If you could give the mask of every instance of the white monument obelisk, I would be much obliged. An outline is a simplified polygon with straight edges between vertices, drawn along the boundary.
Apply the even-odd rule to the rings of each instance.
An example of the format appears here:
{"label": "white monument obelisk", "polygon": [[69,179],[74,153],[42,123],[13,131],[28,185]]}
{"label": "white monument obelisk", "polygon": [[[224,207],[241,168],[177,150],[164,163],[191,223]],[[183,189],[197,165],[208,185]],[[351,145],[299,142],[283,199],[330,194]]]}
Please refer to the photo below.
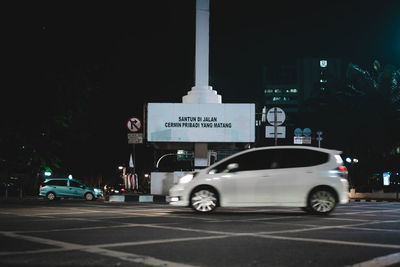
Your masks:
{"label": "white monument obelisk", "polygon": [[[191,88],[187,95],[182,97],[182,103],[187,104],[222,103],[222,97],[216,93],[209,84],[209,30],[210,4],[209,0],[196,0],[196,32],[195,55],[195,86]],[[204,167],[208,166],[208,143],[194,143],[195,160],[194,163],[195,167]]]}
{"label": "white monument obelisk", "polygon": [[210,5],[209,0],[196,0],[196,32],[195,55],[195,86],[191,88],[187,95],[182,97],[182,102],[190,104],[195,103],[222,103],[221,96],[209,86],[209,22],[210,12],[209,7]]}

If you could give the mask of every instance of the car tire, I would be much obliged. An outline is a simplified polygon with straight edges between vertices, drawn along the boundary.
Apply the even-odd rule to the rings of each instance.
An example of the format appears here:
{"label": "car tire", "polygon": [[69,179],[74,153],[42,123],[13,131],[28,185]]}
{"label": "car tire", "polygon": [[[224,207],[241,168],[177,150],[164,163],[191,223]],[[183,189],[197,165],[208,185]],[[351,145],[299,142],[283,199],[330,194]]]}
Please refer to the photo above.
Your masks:
{"label": "car tire", "polygon": [[308,209],[310,213],[321,215],[326,215],[333,211],[337,203],[337,200],[335,194],[331,189],[325,188],[317,188],[312,191],[309,196],[308,201],[308,207],[305,209]]}
{"label": "car tire", "polygon": [[93,201],[95,199],[93,194],[91,193],[86,193],[85,195],[85,199],[88,201]]}
{"label": "car tire", "polygon": [[209,213],[215,210],[218,205],[219,201],[217,192],[212,188],[210,187],[200,187],[195,189],[192,193],[190,197],[190,204],[191,208],[195,210],[197,212],[205,214],[205,213]]}
{"label": "car tire", "polygon": [[53,201],[56,200],[56,194],[54,192],[51,192],[47,193],[46,197],[49,201]]}

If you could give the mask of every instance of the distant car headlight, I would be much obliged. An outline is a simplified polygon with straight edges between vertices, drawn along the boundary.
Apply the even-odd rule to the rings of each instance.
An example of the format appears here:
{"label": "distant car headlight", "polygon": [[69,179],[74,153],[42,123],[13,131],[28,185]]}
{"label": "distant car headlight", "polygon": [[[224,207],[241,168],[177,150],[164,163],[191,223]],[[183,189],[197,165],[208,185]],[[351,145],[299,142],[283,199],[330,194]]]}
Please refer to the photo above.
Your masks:
{"label": "distant car headlight", "polygon": [[192,174],[187,174],[180,178],[178,183],[180,184],[184,184],[189,182],[193,179],[194,175]]}

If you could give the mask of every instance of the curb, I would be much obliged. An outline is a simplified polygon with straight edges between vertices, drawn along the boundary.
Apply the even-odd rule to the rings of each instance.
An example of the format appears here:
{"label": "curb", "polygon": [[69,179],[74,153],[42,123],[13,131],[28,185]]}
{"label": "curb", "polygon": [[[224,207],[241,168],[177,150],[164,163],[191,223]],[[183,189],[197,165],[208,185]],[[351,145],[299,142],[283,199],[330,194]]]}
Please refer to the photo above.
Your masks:
{"label": "curb", "polygon": [[110,195],[108,201],[106,199],[105,202],[138,202],[157,203],[165,203],[167,202],[167,198],[166,196],[156,195]]}

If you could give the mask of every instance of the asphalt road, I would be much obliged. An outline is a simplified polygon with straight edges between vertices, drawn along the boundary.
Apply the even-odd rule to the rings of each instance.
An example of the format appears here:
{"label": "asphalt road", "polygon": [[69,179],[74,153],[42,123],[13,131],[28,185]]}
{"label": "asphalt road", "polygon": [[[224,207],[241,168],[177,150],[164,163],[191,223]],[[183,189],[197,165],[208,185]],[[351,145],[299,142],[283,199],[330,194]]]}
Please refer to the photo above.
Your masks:
{"label": "asphalt road", "polygon": [[50,202],[43,200],[32,200],[21,203],[0,203],[0,266],[253,266],[400,266],[400,203],[392,202],[362,203],[352,203],[340,206],[329,216],[315,216],[304,213],[298,209],[288,208],[219,209],[211,215],[196,214],[189,209],[172,207],[167,204],[141,203],[107,203],[102,201],[88,202],[81,200],[65,200]]}

